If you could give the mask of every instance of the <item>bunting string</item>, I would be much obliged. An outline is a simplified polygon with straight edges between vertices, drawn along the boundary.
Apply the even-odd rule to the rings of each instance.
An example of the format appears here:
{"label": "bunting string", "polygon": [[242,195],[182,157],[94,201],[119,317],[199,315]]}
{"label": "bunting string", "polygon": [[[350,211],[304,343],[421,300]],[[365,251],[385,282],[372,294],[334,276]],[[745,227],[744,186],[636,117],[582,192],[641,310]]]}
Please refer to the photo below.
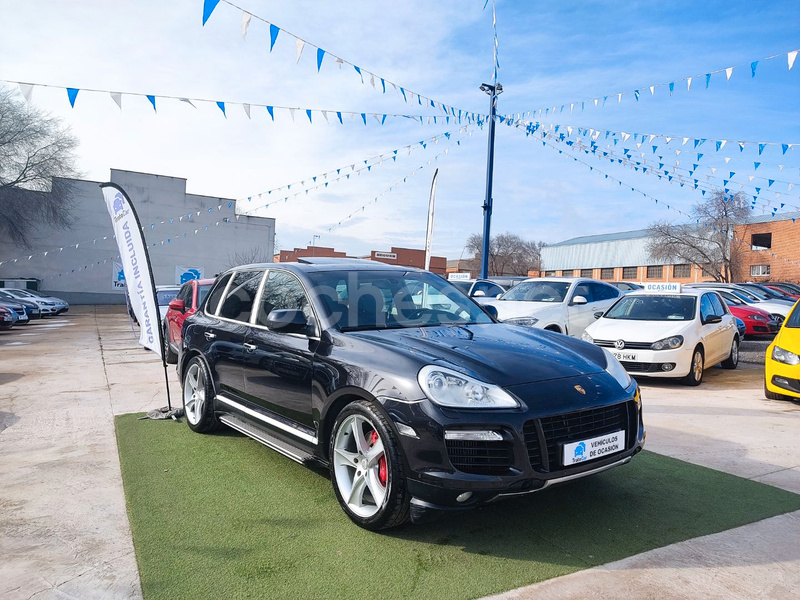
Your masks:
{"label": "bunting string", "polygon": [[[449,140],[454,132],[445,132],[382,154],[297,181],[288,184],[236,200],[247,206],[247,210],[240,212],[241,215],[247,215],[258,209],[271,206],[320,188],[327,188],[329,184],[349,179],[353,176],[359,176],[363,171],[371,172],[372,168],[381,166],[385,161],[396,162],[398,156],[409,155],[415,150],[421,149],[426,150],[429,144],[438,144],[440,137]],[[273,196],[285,188],[287,195],[279,197]],[[292,187],[301,187],[299,191],[289,194]],[[465,125],[457,131],[462,134],[468,130]],[[257,204],[265,199],[273,199],[267,203]],[[307,182],[312,185],[306,186]]]}
{"label": "bunting string", "polygon": [[204,0],[203,22],[204,26],[220,1],[242,12],[242,33],[243,39],[247,38],[250,25],[253,19],[268,26],[270,42],[269,50],[271,53],[280,35],[294,40],[296,51],[296,60],[298,64],[305,48],[311,49],[316,61],[317,72],[321,70],[325,57],[333,61],[340,69],[345,65],[350,67],[350,71],[358,76],[362,84],[370,84],[374,90],[379,86],[381,90],[385,95],[388,85],[395,92],[401,95],[406,103],[413,102],[415,98],[419,106],[441,109],[445,115],[456,116],[456,108],[409,89],[373,72],[363,68],[304,39],[247,10],[228,0]]}
{"label": "bunting string", "polygon": [[[567,127],[568,133],[556,133],[558,126],[550,126],[542,128],[540,135],[562,142],[573,149],[595,154],[610,161],[632,166],[637,171],[641,168],[644,174],[656,175],[661,179],[663,175],[671,183],[674,179],[683,186],[685,184],[694,185],[694,189],[711,190],[712,186],[705,186],[700,183],[700,177],[705,177],[706,182],[712,178],[722,180],[722,185],[715,187],[723,188],[728,194],[735,183],[741,191],[746,187],[752,188],[755,192],[753,196],[753,209],[759,200],[770,207],[772,201],[765,198],[758,199],[762,189],[772,191],[779,202],[783,195],[772,187],[776,182],[786,184],[786,194],[793,189],[796,183],[752,175],[748,176],[749,184],[733,181],[737,174],[733,171],[725,171],[716,176],[717,167],[707,167],[712,173],[703,175],[695,175],[700,166],[699,162],[693,163],[691,169],[679,167],[680,162],[676,157],[675,165],[665,169],[665,162],[658,162],[658,167],[646,160],[644,152],[639,153],[641,160],[634,158],[633,151],[623,147],[621,157],[617,155],[612,144],[601,150],[593,139],[586,145],[579,136],[577,141],[566,139],[572,132]],[[785,201],[773,210],[773,215],[779,210],[789,206],[800,208]],[[529,124],[525,129],[530,132],[536,132],[541,124]],[[757,178],[766,181],[766,187],[751,184]],[[700,160],[704,154],[696,154],[696,161]],[[656,157],[660,161],[666,160],[661,154]],[[684,181],[684,172],[690,181]]]}
{"label": "bunting string", "polygon": [[[443,150],[425,163],[416,168],[402,178],[396,181],[382,192],[341,219],[337,223],[326,229],[325,233],[330,233],[357,215],[362,213],[371,205],[375,204],[383,197],[391,192],[414,176],[420,171],[438,161],[439,158],[449,154],[450,150],[461,145],[463,139],[459,139],[454,141]],[[319,239],[325,234],[314,234],[308,245],[313,245],[315,240]],[[472,137],[473,130],[465,132],[466,137]]]}
{"label": "bunting string", "polygon": [[[667,88],[669,92],[669,96],[673,96],[677,81],[680,90],[685,84],[686,92],[691,91],[694,82],[696,88],[702,84],[706,90],[711,85],[712,76],[724,73],[726,78],[726,82],[730,80],[735,70],[746,70],[749,65],[739,65],[713,70],[703,73],[679,78],[671,81],[646,85],[637,88],[604,95],[588,99],[578,100],[556,105],[529,110],[525,114],[532,117],[560,113],[568,109],[571,115],[577,107],[582,111],[588,106],[593,107],[604,107],[609,99],[618,104],[622,102],[622,97],[632,97],[637,102],[649,92],[651,97],[655,95],[656,89]],[[759,64],[768,61],[783,58],[787,61],[788,71],[792,70],[799,51],[798,49],[774,55],[749,62],[750,77],[754,79]]]}
{"label": "bunting string", "polygon": [[[645,198],[653,201],[661,207],[673,211],[690,219],[694,219],[692,216],[676,207],[666,203],[647,193],[600,170],[579,158],[565,152],[547,140],[548,139],[541,140],[543,146],[555,151],[560,155],[564,156],[588,168],[590,172],[594,172],[616,183],[622,188],[629,189],[633,192],[641,195]],[[736,237],[731,231],[728,235],[730,239],[746,246],[753,251],[762,252],[774,258],[780,259],[785,263],[800,266],[800,261],[789,259],[772,252],[768,249],[763,249],[750,243],[745,239]],[[701,223],[699,219],[694,218],[695,224],[716,232],[716,227],[708,223]],[[797,218],[791,218],[793,223],[797,223]]]}
{"label": "bunting string", "polygon": [[294,123],[298,117],[311,123],[322,118],[328,123],[344,124],[346,119],[366,125],[368,121],[374,120],[382,126],[388,118],[402,118],[417,121],[421,124],[483,123],[489,116],[453,108],[452,114],[441,115],[388,113],[366,112],[273,105],[235,101],[226,101],[136,92],[122,92],[96,88],[76,88],[50,84],[23,82],[12,80],[0,79],[0,83],[17,85],[24,98],[30,103],[35,88],[52,88],[65,90],[71,107],[74,108],[79,92],[108,94],[121,111],[124,97],[145,98],[157,115],[159,105],[164,100],[178,101],[196,108],[196,104],[206,104],[215,105],[227,120],[229,106],[240,106],[248,119],[252,118],[252,109],[266,109],[268,119],[274,122],[277,114],[287,114]]}

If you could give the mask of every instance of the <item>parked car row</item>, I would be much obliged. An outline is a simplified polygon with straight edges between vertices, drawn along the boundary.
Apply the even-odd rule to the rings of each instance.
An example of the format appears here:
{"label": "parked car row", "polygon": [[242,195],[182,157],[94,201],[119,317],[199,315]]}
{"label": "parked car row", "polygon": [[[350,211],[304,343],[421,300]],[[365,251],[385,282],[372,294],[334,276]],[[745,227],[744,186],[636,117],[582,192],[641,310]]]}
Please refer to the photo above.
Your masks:
{"label": "parked car row", "polygon": [[69,309],[69,304],[60,298],[50,297],[33,290],[10,288],[0,288],[0,329],[9,329],[14,326],[29,324],[32,320],[66,313]]}

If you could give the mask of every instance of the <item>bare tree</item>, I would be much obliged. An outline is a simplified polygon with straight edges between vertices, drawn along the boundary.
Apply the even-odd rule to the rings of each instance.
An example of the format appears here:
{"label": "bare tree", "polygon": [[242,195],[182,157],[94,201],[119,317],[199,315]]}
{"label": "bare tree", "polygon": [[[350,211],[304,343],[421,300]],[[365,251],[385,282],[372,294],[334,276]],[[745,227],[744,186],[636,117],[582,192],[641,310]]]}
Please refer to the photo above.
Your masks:
{"label": "bare tree", "polygon": [[23,247],[30,247],[32,232],[38,224],[44,222],[59,228],[70,227],[71,217],[73,183],[63,178],[74,178],[78,175],[75,168],[77,140],[58,119],[14,97],[9,90],[0,89],[0,234],[6,235],[15,243]]}
{"label": "bare tree", "polygon": [[[518,235],[507,232],[490,238],[488,272],[489,276],[510,275],[527,275],[530,270],[539,271],[541,263],[541,249],[545,244],[539,241],[526,240]],[[473,254],[477,263],[481,262],[483,238],[481,234],[472,234],[467,238],[466,247],[467,251]]]}
{"label": "bare tree", "polygon": [[226,269],[249,264],[253,264],[273,262],[273,256],[268,254],[265,248],[258,246],[254,246],[242,251],[229,252],[227,258]]}
{"label": "bare tree", "polygon": [[648,227],[649,237],[647,248],[651,258],[657,260],[687,263],[699,266],[717,281],[730,282],[735,279],[738,273],[739,259],[742,248],[742,241],[734,237],[734,226],[743,224],[749,215],[749,208],[743,194],[730,195],[718,189],[707,199],[693,206],[692,213],[695,223],[677,225],[664,221],[657,222]]}

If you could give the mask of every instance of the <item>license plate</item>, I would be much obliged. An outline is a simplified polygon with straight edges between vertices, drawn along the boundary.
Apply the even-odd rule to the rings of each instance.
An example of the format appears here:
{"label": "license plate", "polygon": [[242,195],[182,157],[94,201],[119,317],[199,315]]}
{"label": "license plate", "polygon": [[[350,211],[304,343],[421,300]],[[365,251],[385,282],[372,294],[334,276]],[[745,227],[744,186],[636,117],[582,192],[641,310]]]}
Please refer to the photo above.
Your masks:
{"label": "license plate", "polygon": [[630,352],[612,352],[616,359],[620,361],[637,362],[637,354]]}
{"label": "license plate", "polygon": [[567,466],[603,457],[622,450],[625,448],[625,432],[621,430],[589,439],[563,445],[563,464]]}

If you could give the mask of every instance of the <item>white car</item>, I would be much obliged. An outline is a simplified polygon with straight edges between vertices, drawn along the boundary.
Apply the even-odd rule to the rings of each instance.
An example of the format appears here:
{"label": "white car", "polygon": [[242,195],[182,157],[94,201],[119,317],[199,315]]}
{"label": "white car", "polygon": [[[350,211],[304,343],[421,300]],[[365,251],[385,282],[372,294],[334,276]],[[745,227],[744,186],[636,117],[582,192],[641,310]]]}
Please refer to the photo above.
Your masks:
{"label": "white car", "polygon": [[47,296],[33,290],[26,290],[15,288],[0,288],[4,291],[18,299],[34,302],[38,305],[42,316],[47,315],[59,315],[69,310],[69,304],[65,301],[59,298]]}
{"label": "white car", "polygon": [[512,324],[541,328],[577,337],[581,336],[587,326],[614,303],[622,294],[619,289],[600,281],[586,278],[552,277],[527,279],[514,287],[498,298],[484,302],[497,308],[499,320]]}
{"label": "white car", "polygon": [[739,345],[740,341],[735,319],[719,295],[713,290],[684,288],[676,293],[637,291],[625,295],[601,317],[587,328],[583,336],[584,340],[609,349],[629,374],[657,377],[680,378],[688,385],[700,385],[704,370],[720,363],[724,368],[735,369],[738,363]]}
{"label": "white car", "polygon": [[741,286],[731,285],[720,285],[719,287],[709,284],[688,284],[687,287],[702,289],[712,289],[719,292],[723,292],[731,293],[750,306],[762,309],[771,314],[778,324],[780,326],[792,308],[793,303],[782,300],[768,299],[757,292]]}

